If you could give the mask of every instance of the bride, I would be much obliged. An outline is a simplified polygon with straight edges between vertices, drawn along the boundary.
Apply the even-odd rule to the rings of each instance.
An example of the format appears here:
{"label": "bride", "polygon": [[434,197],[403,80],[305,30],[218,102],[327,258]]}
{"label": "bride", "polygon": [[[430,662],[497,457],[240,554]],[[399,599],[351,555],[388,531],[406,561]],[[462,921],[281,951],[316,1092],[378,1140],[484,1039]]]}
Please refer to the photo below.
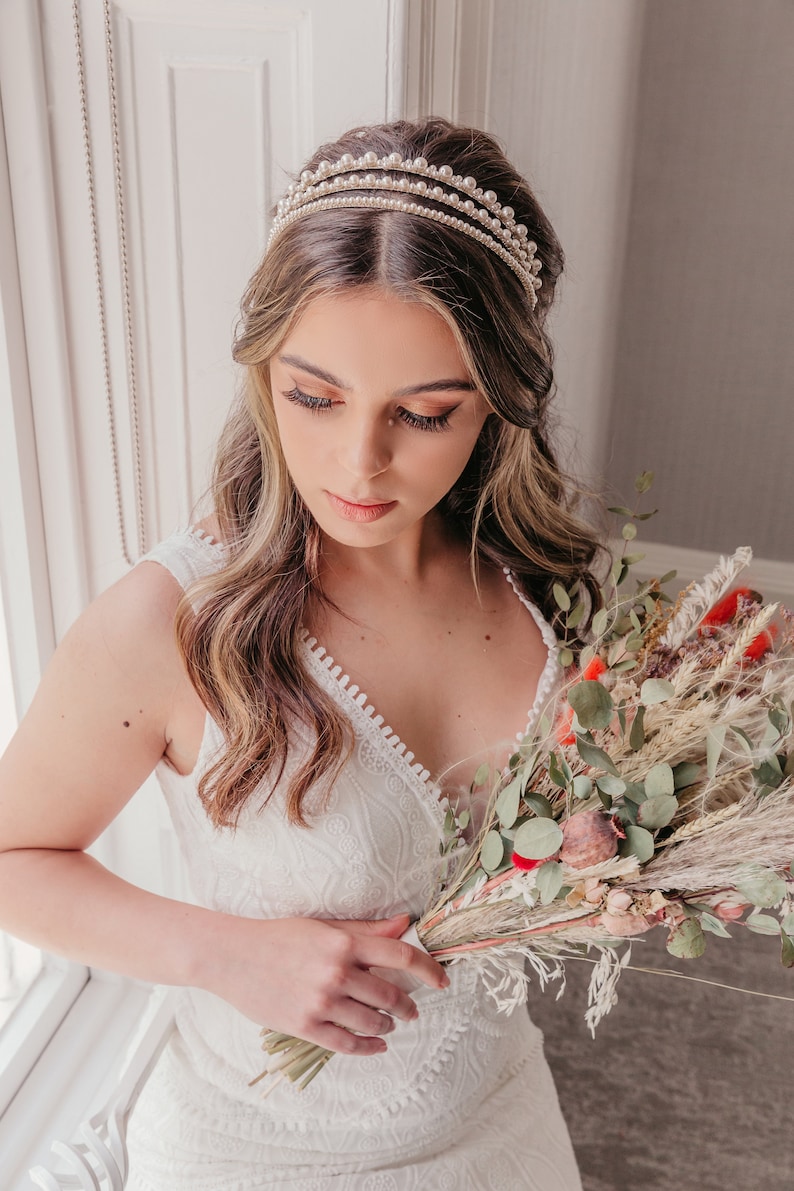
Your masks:
{"label": "bride", "polygon": [[[171,535],[86,611],[63,641],[0,767],[0,925],[42,947],[133,977],[180,987],[177,1027],[129,1123],[130,1191],[238,1191],[287,1186],[296,1191],[408,1191],[444,1188],[576,1191],[580,1178],[538,1032],[525,1013],[497,1014],[473,965],[442,966],[400,937],[434,892],[447,822],[468,807],[474,772],[484,763],[498,771],[558,680],[552,584],[578,581],[596,608],[595,536],[574,513],[546,434],[553,356],[544,325],[563,260],[558,241],[529,188],[488,135],[432,119],[356,129],[318,151],[278,207],[269,246],[246,291],[234,353],[246,380],[218,448],[210,511],[204,520]],[[196,904],[183,904],[134,888],[84,852],[154,769],[159,777],[191,877]],[[265,1101],[248,1083],[262,1066],[258,1031],[265,1026],[297,1035],[344,1055],[304,1091],[282,1082]]]}

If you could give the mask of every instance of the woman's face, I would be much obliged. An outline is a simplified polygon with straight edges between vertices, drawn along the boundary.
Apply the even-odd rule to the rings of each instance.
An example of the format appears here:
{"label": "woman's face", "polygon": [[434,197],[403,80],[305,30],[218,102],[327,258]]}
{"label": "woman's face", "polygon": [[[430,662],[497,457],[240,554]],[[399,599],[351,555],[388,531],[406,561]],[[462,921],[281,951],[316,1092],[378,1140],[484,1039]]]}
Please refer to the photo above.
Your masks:
{"label": "woman's face", "polygon": [[380,290],[367,289],[315,299],[270,362],[271,389],[284,457],[297,490],[324,533],[340,544],[356,547],[385,545],[412,531],[451,488],[466,465],[490,409],[472,382],[451,330],[442,317],[423,305],[405,302]]}

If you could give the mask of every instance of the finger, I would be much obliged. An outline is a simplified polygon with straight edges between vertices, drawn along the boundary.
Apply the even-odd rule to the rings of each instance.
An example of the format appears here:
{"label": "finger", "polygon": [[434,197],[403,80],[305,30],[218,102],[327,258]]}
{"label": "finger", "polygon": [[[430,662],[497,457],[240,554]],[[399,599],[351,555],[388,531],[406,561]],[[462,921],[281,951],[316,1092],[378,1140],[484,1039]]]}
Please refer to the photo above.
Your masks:
{"label": "finger", "polygon": [[361,1003],[406,1022],[415,1020],[419,1013],[414,1002],[406,992],[388,978],[388,974],[362,969],[351,974],[347,981],[346,990],[349,996]]}
{"label": "finger", "polygon": [[319,1025],[313,1032],[310,1040],[327,1049],[344,1054],[362,1057],[385,1053],[387,1049],[387,1045],[383,1038],[351,1033],[346,1029],[334,1023],[326,1022]]}
{"label": "finger", "polygon": [[391,969],[406,972],[432,989],[443,989],[449,985],[449,978],[441,965],[426,952],[415,947],[403,940],[372,936],[365,938],[361,938],[355,954],[356,962],[362,967],[373,967]]}

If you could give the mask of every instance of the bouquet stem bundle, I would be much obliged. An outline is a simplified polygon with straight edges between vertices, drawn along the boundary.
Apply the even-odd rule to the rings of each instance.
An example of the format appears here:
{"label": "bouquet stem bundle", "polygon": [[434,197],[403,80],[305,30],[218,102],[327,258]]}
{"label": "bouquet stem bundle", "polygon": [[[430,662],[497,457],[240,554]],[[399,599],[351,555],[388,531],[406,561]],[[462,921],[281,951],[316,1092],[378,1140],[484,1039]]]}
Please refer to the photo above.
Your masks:
{"label": "bouquet stem bundle", "polygon": [[[533,734],[522,742],[493,790],[481,831],[464,849],[451,851],[458,863],[415,928],[423,948],[444,963],[477,963],[498,1006],[509,1012],[525,998],[529,967],[542,983],[564,976],[566,959],[596,954],[585,1016],[591,1032],[617,1001],[616,985],[629,960],[631,939],[656,926],[666,930],[668,951],[692,959],[704,953],[707,933],[729,938],[728,922],[778,938],[784,965],[794,965],[794,617],[746,588],[730,590],[752,554],[744,547],[672,602],[663,593],[665,579],[638,585],[632,595],[621,594],[627,571],[638,555],[618,559],[604,603],[593,619],[593,640],[573,667],[573,653],[563,635],[560,655],[567,679]],[[265,1029],[262,1047],[273,1060],[267,1072],[308,1084],[329,1060],[332,1052]],[[576,591],[554,588],[566,632],[582,619]],[[460,843],[460,825],[450,816],[455,845]]]}

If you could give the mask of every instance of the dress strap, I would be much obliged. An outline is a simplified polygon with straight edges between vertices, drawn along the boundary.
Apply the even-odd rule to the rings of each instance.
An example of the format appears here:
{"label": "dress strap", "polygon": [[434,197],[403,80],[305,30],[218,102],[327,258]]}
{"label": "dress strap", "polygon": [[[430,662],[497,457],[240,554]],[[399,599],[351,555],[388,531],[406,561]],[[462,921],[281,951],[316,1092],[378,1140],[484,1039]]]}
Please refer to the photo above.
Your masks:
{"label": "dress strap", "polygon": [[190,527],[178,530],[141,557],[136,565],[147,561],[156,562],[168,570],[185,591],[192,583],[221,569],[226,559],[225,547],[200,528]]}

